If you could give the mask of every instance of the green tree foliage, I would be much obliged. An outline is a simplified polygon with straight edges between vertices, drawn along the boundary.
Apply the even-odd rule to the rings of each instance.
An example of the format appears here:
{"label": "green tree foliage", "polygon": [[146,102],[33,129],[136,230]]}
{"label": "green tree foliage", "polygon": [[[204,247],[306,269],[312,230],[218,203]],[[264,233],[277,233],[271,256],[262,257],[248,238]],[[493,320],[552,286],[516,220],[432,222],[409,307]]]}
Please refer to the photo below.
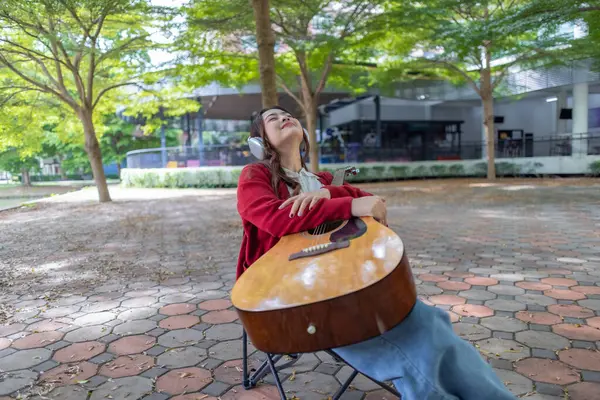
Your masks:
{"label": "green tree foliage", "polygon": [[31,185],[31,181],[29,175],[30,170],[39,168],[39,161],[34,156],[25,156],[19,153],[18,149],[10,148],[0,152],[0,171],[5,171],[9,172],[13,175],[21,175],[21,183],[27,186]]}
{"label": "green tree foliage", "polygon": [[[318,171],[318,145],[316,141],[317,111],[318,100],[326,85],[333,88],[362,91],[367,89],[366,68],[364,62],[372,59],[375,55],[372,41],[383,31],[376,29],[381,9],[381,1],[352,0],[331,1],[327,0],[271,0],[271,24],[275,38],[275,66],[278,86],[297,102],[303,114],[311,143],[311,168]],[[254,13],[247,0],[232,0],[225,2],[218,0],[195,0],[186,8],[187,28],[178,40],[179,48],[187,53],[192,61],[180,67],[178,74],[191,83],[212,80],[227,86],[241,87],[245,84],[258,81],[260,70]]]}
{"label": "green tree foliage", "polygon": [[[10,106],[15,114],[2,110],[0,120],[14,119],[2,133],[1,145],[5,146],[11,142],[22,143],[21,138],[36,140],[38,127],[30,131],[14,129],[15,125],[26,123],[28,115],[36,120],[39,109],[35,107],[38,101],[54,104],[65,114],[65,124],[70,124],[65,134],[78,134],[87,154],[101,201],[111,201],[102,165],[102,158],[98,136],[97,127],[106,112],[114,111],[114,99],[108,98],[115,89],[139,84],[149,70],[149,60],[148,51],[156,46],[149,36],[154,23],[161,22],[160,10],[151,7],[148,0],[2,0],[0,7],[0,105]],[[76,119],[78,127],[72,124]],[[12,139],[4,136],[12,134]]]}
{"label": "green tree foliage", "polygon": [[[418,73],[413,77],[420,77],[424,71],[458,82],[468,84],[481,98],[484,111],[484,128],[486,132],[488,168],[488,178],[495,179],[494,116],[493,96],[502,88],[502,83],[510,69],[552,64],[568,58],[569,49],[564,47],[569,43],[569,38],[559,35],[559,23],[539,25],[532,15],[516,20],[514,16],[535,0],[424,0],[418,1],[390,0],[386,3],[387,30],[390,40],[382,47],[387,56],[383,66],[388,79],[407,78],[407,71]],[[395,45],[400,39],[397,35],[403,35],[402,40],[409,38],[415,44],[410,53],[398,52]],[[405,34],[407,26],[411,28],[410,33]]]}

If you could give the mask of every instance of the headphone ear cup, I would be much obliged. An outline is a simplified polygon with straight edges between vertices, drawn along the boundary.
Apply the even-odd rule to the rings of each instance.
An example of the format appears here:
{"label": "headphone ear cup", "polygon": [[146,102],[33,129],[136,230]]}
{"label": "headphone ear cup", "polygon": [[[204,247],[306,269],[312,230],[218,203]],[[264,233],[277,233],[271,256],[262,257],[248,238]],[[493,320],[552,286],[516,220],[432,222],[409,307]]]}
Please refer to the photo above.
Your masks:
{"label": "headphone ear cup", "polygon": [[251,153],[259,160],[263,160],[265,156],[264,145],[262,138],[256,137],[252,137],[248,139],[248,143],[250,150]]}

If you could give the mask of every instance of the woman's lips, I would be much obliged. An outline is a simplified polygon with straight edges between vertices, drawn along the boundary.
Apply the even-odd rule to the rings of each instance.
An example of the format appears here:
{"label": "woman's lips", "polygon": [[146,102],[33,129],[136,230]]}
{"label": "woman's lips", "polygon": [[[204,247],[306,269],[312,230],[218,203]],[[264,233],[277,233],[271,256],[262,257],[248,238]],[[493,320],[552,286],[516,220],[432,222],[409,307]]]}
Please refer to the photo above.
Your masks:
{"label": "woman's lips", "polygon": [[290,121],[287,122],[282,125],[282,129],[287,127],[290,126],[294,126],[294,123]]}

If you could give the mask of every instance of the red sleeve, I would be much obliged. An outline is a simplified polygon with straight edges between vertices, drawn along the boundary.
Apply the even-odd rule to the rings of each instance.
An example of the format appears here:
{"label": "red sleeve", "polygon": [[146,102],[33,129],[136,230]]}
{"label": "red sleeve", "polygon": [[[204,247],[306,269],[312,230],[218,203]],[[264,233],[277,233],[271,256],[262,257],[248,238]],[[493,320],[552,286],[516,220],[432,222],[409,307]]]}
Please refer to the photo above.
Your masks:
{"label": "red sleeve", "polygon": [[279,209],[284,200],[278,198],[274,192],[270,180],[270,173],[265,167],[258,165],[249,165],[244,168],[240,177],[237,190],[237,206],[240,216],[260,229],[265,231],[275,237],[282,237],[289,234],[305,231],[316,227],[326,222],[336,220],[346,220],[352,218],[351,209],[352,197],[335,198],[319,201],[312,210],[308,210],[301,216],[289,217],[289,208]]}
{"label": "red sleeve", "polygon": [[329,172],[320,172],[319,175],[327,184],[322,187],[328,189],[331,195],[331,199],[350,196],[348,197],[357,198],[369,196],[373,195],[360,189],[349,184],[345,183],[341,186],[334,186],[330,184],[333,180],[333,175]]}

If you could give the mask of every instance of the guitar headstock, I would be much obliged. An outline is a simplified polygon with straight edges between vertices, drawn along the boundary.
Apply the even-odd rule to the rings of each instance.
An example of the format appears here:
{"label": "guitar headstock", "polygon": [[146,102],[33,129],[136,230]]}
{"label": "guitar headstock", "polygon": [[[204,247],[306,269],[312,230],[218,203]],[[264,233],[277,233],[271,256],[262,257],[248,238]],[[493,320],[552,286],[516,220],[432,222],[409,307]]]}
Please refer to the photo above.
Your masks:
{"label": "guitar headstock", "polygon": [[360,172],[359,169],[351,166],[347,166],[349,167],[342,168],[335,171],[334,176],[332,183],[332,185],[336,186],[340,186],[344,184],[345,180],[346,177],[350,175],[356,175]]}

